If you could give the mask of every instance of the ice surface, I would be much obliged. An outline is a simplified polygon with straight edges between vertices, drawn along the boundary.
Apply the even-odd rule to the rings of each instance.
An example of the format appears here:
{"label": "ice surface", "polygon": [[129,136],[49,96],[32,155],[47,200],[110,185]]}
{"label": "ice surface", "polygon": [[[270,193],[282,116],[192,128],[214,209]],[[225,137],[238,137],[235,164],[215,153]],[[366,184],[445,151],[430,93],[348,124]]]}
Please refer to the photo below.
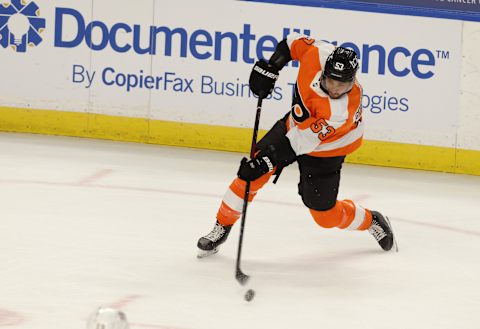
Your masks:
{"label": "ice surface", "polygon": [[[277,185],[269,184],[262,190],[248,211],[241,269],[252,277],[249,287],[240,286],[233,276],[238,239],[238,224],[218,254],[206,259],[196,259],[196,241],[213,227],[215,215],[224,192],[236,172],[242,154],[73,138],[1,133],[0,139],[0,326],[18,329],[84,329],[87,316],[99,306],[119,307],[126,313],[132,328],[174,329],[319,328],[333,329],[480,328],[476,315],[480,307],[480,177],[345,164],[342,174],[340,198],[350,198],[369,208],[381,211],[391,219],[400,249],[400,253],[384,253],[368,233],[323,229],[317,226],[297,195],[297,166],[293,165],[284,171]],[[248,288],[256,290],[255,299],[248,304],[242,297]]]}

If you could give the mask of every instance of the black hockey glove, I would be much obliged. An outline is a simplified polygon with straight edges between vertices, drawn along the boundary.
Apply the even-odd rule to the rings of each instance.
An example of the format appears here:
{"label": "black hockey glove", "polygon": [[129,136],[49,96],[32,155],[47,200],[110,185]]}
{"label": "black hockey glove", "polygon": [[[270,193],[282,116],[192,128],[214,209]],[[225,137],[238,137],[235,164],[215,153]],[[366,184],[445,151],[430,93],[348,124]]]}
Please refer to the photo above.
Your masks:
{"label": "black hockey glove", "polygon": [[262,98],[266,98],[273,90],[275,83],[278,78],[279,71],[263,59],[256,62],[253,68],[250,76],[249,83],[250,88],[255,95]]}
{"label": "black hockey glove", "polygon": [[241,163],[237,174],[240,179],[247,181],[253,181],[259,178],[263,175],[274,170],[274,165],[271,160],[267,155],[263,155],[259,154],[255,159],[249,160],[244,157],[241,161]]}

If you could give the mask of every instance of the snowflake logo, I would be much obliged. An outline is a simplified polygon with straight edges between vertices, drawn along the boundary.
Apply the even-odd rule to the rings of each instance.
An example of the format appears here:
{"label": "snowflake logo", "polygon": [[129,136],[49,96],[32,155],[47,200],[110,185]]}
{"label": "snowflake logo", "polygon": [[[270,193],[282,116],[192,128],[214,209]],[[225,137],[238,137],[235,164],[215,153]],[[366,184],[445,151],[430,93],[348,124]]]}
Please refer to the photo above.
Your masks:
{"label": "snowflake logo", "polygon": [[40,12],[39,8],[33,1],[29,2],[28,0],[0,0],[0,46],[6,49],[9,45],[15,52],[26,52],[28,46],[33,47],[38,45],[42,40],[41,33],[44,31],[46,23],[44,18],[39,18]]}

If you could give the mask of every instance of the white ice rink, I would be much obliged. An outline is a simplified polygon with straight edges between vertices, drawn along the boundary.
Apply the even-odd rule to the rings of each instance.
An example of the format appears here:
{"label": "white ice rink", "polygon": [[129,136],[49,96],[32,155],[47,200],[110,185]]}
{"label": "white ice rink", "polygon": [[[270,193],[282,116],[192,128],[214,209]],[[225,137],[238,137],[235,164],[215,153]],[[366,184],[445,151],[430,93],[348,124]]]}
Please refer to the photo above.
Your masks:
{"label": "white ice rink", "polygon": [[400,249],[399,253],[384,253],[368,233],[323,229],[317,226],[297,195],[297,165],[287,168],[276,185],[268,184],[248,210],[242,264],[243,270],[252,277],[251,286],[258,293],[250,304],[242,299],[245,289],[233,279],[239,224],[235,228],[219,254],[207,259],[197,260],[196,240],[210,231],[223,193],[235,174],[241,154],[85,139],[1,133],[0,142],[0,326],[15,329],[84,329],[87,316],[99,306],[112,306],[124,310],[133,329],[284,329],[300,328],[349,329],[479,329],[480,302],[480,177],[345,164],[339,198],[352,198],[366,207],[381,211],[390,217]]}

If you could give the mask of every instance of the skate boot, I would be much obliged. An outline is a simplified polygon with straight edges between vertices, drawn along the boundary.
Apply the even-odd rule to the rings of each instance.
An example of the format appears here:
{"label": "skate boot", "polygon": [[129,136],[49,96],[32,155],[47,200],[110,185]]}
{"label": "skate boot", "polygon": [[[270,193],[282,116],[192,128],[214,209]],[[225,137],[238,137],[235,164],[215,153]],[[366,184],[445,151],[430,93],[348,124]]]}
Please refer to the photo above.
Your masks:
{"label": "skate boot", "polygon": [[371,226],[368,230],[369,233],[372,234],[384,251],[390,251],[394,245],[397,252],[398,250],[392,229],[391,225],[387,217],[385,217],[380,213],[376,211],[371,211],[372,217],[372,222]]}
{"label": "skate boot", "polygon": [[225,242],[230,232],[232,225],[228,226],[224,226],[217,221],[212,231],[205,236],[201,237],[198,241],[197,246],[199,249],[197,257],[200,258],[206,257],[213,254],[217,253],[221,244]]}

